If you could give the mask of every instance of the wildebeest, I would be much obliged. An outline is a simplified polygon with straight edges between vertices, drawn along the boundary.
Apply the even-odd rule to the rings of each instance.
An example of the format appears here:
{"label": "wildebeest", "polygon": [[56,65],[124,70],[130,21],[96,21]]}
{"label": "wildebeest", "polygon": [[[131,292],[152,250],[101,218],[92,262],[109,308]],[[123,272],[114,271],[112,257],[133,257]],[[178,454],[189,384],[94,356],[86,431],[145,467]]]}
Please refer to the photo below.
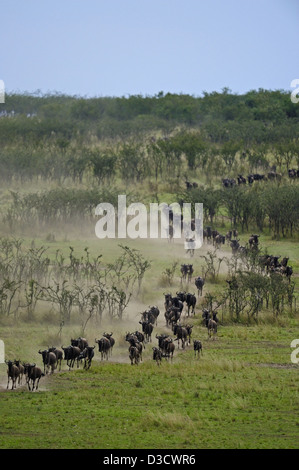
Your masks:
{"label": "wildebeest", "polygon": [[201,351],[201,354],[203,354],[202,343],[200,340],[193,340],[193,344],[195,356],[195,358],[197,354],[198,359]]}
{"label": "wildebeest", "polygon": [[140,354],[136,346],[134,346],[130,345],[129,350],[129,356],[131,363],[131,365],[135,365],[134,364],[138,365],[140,360]]}
{"label": "wildebeest", "polygon": [[57,364],[57,359],[56,354],[49,349],[47,350],[42,350],[44,351],[39,350],[38,353],[42,355],[42,359],[44,367],[44,373],[49,373],[50,369],[53,374]]}
{"label": "wildebeest", "polygon": [[186,293],[185,291],[183,292],[176,292],[176,295],[178,299],[182,302],[185,302],[186,300]]}
{"label": "wildebeest", "polygon": [[139,321],[139,322],[142,326],[142,330],[145,336],[145,338],[147,342],[152,342],[151,337],[153,330],[153,324],[147,321]]}
{"label": "wildebeest", "polygon": [[78,358],[81,352],[80,348],[76,346],[69,345],[69,346],[64,348],[63,346],[61,347],[64,352],[64,360],[66,360],[69,368],[69,370],[74,367],[74,364],[77,359],[77,368],[79,367],[79,363]]}
{"label": "wildebeest", "polygon": [[110,341],[107,337],[104,336],[98,340],[96,338],[94,342],[98,344],[98,349],[101,354],[101,359],[102,361],[105,357],[107,361],[108,360],[109,352],[111,345]]}
{"label": "wildebeest", "polygon": [[78,357],[78,360],[83,360],[84,358],[84,369],[89,369],[91,365],[92,360],[94,356],[94,352],[95,346],[91,347],[92,346],[87,346],[80,354]]}
{"label": "wildebeest", "polygon": [[258,245],[259,241],[258,239],[260,235],[254,234],[252,234],[249,239],[249,244],[250,248],[256,248]]}
{"label": "wildebeest", "polygon": [[152,348],[153,352],[153,360],[155,360],[158,366],[159,364],[160,366],[162,359],[162,353],[157,347],[154,347]]}
{"label": "wildebeest", "polygon": [[19,369],[19,373],[18,384],[20,385],[22,384],[22,380],[24,373],[24,367],[20,360],[15,360],[14,363]]}
{"label": "wildebeest", "polygon": [[130,345],[129,350],[130,352],[130,347],[135,347],[137,350],[139,355],[138,360],[142,361],[143,343],[139,341],[137,335],[133,333],[127,333],[125,339],[125,340],[129,342]]}
{"label": "wildebeest", "polygon": [[74,346],[79,347],[79,348],[82,352],[87,346],[88,348],[88,341],[84,338],[80,337],[76,339],[71,339],[71,345]]}
{"label": "wildebeest", "polygon": [[212,335],[212,332],[214,336],[217,332],[217,322],[214,320],[210,318],[208,321],[208,326],[207,324],[208,331],[208,335],[210,339]]}
{"label": "wildebeest", "polygon": [[103,337],[106,337],[110,342],[110,347],[109,352],[112,357],[112,353],[115,342],[115,339],[111,336],[113,336],[113,332],[109,334],[104,332]]}
{"label": "wildebeest", "polygon": [[12,383],[12,391],[15,387],[16,389],[16,384],[18,377],[19,379],[20,372],[19,367],[12,361],[5,361],[8,367],[7,372],[8,378],[7,387],[8,390],[9,386],[10,379]]}
{"label": "wildebeest", "polygon": [[225,244],[225,240],[226,238],[225,236],[218,233],[215,238],[213,242],[218,248],[220,246],[218,245]]}
{"label": "wildebeest", "polygon": [[246,177],[245,179],[242,175],[238,175],[237,179],[238,183],[238,185],[242,184],[246,184]]}
{"label": "wildebeest", "polygon": [[187,329],[182,326],[183,325],[175,324],[174,327],[173,331],[176,336],[175,341],[178,341],[178,349],[179,347],[179,341],[181,340],[183,350],[184,348],[185,350],[185,345],[188,336]]}
{"label": "wildebeest", "polygon": [[186,281],[188,273],[188,266],[187,264],[183,264],[180,269],[181,275],[181,283],[184,281],[182,280]]}
{"label": "wildebeest", "polygon": [[198,291],[198,297],[202,295],[202,292],[204,284],[205,284],[205,280],[199,276],[195,278],[195,285]]}
{"label": "wildebeest", "polygon": [[52,375],[53,374],[57,364],[57,360],[56,356],[54,352],[49,352],[48,350],[47,355],[47,360],[46,365],[48,374],[51,370]]}
{"label": "wildebeest", "polygon": [[172,330],[173,329],[173,325],[177,323],[180,319],[181,315],[181,311],[179,307],[173,307],[175,306],[171,307],[165,312],[165,316],[166,324],[167,326],[171,325]]}
{"label": "wildebeest", "polygon": [[[157,320],[160,313],[160,311],[158,307],[156,306],[150,306],[148,313],[148,318],[145,318],[146,321],[146,319],[148,320],[152,323],[157,325]],[[154,323],[152,320],[154,317]]]}
{"label": "wildebeest", "polygon": [[[28,389],[33,391],[35,387],[36,391],[37,390],[41,377],[45,375],[39,367],[37,367],[35,363],[31,364],[28,363],[24,365],[25,373],[27,380]],[[32,386],[32,388],[30,388],[30,387],[30,382]]]}
{"label": "wildebeest", "polygon": [[206,327],[207,327],[208,331],[208,335],[210,339],[211,336],[213,332],[214,336],[217,332],[217,327],[218,323],[217,314],[216,312],[213,312],[213,319],[209,310],[207,309],[203,309],[203,312],[202,317]]}
{"label": "wildebeest", "polygon": [[134,335],[136,336],[138,340],[142,345],[145,350],[145,336],[142,332],[136,331],[135,331]]}
{"label": "wildebeest", "polygon": [[189,317],[190,309],[191,307],[191,314],[195,315],[195,310],[196,302],[197,300],[195,295],[190,293],[187,293],[186,295],[187,313]]}
{"label": "wildebeest", "polygon": [[49,353],[50,352],[53,352],[56,356],[56,364],[57,368],[59,365],[59,371],[61,370],[61,366],[63,357],[63,352],[55,347],[50,347],[52,348],[48,348]]}
{"label": "wildebeest", "polygon": [[236,180],[233,178],[224,178],[223,180],[222,178],[222,183],[224,187],[229,188],[227,187],[232,187],[236,185]]}
{"label": "wildebeest", "polygon": [[192,264],[188,264],[190,265],[186,265],[188,266],[187,275],[187,281],[190,282],[191,282],[193,273],[194,271],[193,266]]}
{"label": "wildebeest", "polygon": [[186,328],[187,332],[188,339],[188,343],[191,344],[191,337],[192,333],[193,325],[188,324],[183,326]]}
{"label": "wildebeest", "polygon": [[239,239],[233,239],[235,240],[231,240],[230,246],[232,249],[232,253],[233,255],[237,254],[238,250],[240,246],[239,241]]}

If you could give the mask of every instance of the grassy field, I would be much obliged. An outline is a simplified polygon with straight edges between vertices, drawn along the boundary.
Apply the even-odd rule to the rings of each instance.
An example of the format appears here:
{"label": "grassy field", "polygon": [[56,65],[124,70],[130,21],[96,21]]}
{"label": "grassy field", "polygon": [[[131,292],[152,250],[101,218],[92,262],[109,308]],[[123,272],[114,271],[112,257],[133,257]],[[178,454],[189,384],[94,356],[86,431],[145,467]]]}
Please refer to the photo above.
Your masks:
{"label": "grassy field", "polygon": [[[191,259],[185,252],[182,244],[144,240],[125,241],[141,251],[152,263],[152,267],[146,274],[140,296],[130,303],[122,321],[88,324],[85,334],[91,345],[105,331],[113,331],[116,342],[112,357],[102,362],[98,350],[90,370],[75,369],[70,372],[64,363],[62,371],[42,378],[39,392],[30,393],[24,384],[13,391],[6,391],[6,365],[0,363],[0,449],[28,448],[146,449],[259,448],[298,448],[299,417],[298,412],[298,365],[291,362],[291,340],[299,338],[298,313],[293,312],[274,319],[270,313],[261,315],[259,324],[231,323],[225,309],[220,316],[221,322],[216,340],[208,339],[206,330],[201,323],[201,299],[197,306],[192,337],[203,341],[203,357],[195,358],[191,344],[184,351],[176,349],[173,363],[164,360],[159,368],[152,359],[151,346],[157,346],[156,333],[171,332],[165,325],[163,305],[163,291],[168,290],[174,293],[181,288],[178,268],[171,288],[161,285],[161,273],[175,261],[193,263],[196,275],[200,275],[203,262],[202,255],[212,248],[206,245]],[[63,328],[60,337],[58,324],[50,306],[41,306],[33,323],[5,318],[0,325],[0,337],[5,343],[6,358],[35,362],[41,366],[41,357],[37,351],[53,344],[57,346],[69,344],[71,338],[80,335],[80,324],[75,322]],[[153,341],[146,346],[142,363],[131,367],[128,355],[128,345],[124,338],[126,332],[139,329],[140,312],[150,304],[157,304],[161,310],[158,325],[154,330]],[[53,256],[58,248],[67,254],[70,246],[74,247],[74,253],[79,253],[88,245],[92,256],[103,253],[103,262],[109,262],[118,255],[118,240],[77,239],[61,240],[48,244],[43,239],[36,239],[34,243],[49,246],[49,255]],[[292,242],[272,242],[268,237],[261,237],[261,242],[271,252],[290,257],[293,266],[298,266],[298,245]],[[216,284],[207,284],[204,290],[215,293],[223,287],[226,274],[224,267]],[[220,254],[229,257],[230,249],[226,246]]]}

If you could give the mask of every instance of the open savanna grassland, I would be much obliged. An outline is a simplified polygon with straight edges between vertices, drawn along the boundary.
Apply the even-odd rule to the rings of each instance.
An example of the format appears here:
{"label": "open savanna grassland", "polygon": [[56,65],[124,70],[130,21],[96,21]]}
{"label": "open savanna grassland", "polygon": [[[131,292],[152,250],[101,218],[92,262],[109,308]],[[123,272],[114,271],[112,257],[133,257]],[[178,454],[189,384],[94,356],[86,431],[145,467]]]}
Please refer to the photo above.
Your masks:
{"label": "open savanna grassland", "polygon": [[[291,324],[287,327],[271,326],[224,326],[219,329],[219,334],[215,341],[206,339],[206,331],[197,325],[195,336],[203,339],[203,355],[198,359],[194,358],[192,347],[188,346],[185,351],[177,351],[173,363],[164,361],[159,368],[151,359],[151,345],[147,344],[142,364],[138,366],[130,366],[125,345],[119,346],[108,361],[100,361],[98,352],[90,370],[63,370],[42,379],[39,393],[27,392],[25,385],[12,392],[0,392],[1,448],[41,448],[138,449],[265,448],[296,448],[298,444],[298,366],[290,362],[290,343],[293,338],[293,329]],[[116,361],[120,354],[125,358],[123,364]]]}
{"label": "open savanna grassland", "polygon": [[[39,392],[30,393],[25,385],[6,391],[6,365],[0,364],[1,387],[0,400],[0,448],[5,449],[19,448],[76,449],[191,449],[214,448],[298,448],[299,417],[298,412],[298,364],[291,363],[291,340],[299,338],[298,313],[290,312],[276,318],[269,312],[260,312],[259,324],[242,322],[238,324],[232,322],[226,309],[219,312],[220,325],[216,340],[208,339],[206,330],[202,325],[201,313],[202,297],[197,304],[196,315],[189,320],[194,324],[192,338],[203,342],[203,355],[195,359],[192,345],[188,345],[184,351],[176,349],[173,362],[163,361],[160,367],[152,360],[152,346],[158,345],[154,334],[172,331],[164,325],[163,291],[177,292],[180,288],[195,292],[195,285],[180,285],[179,269],[180,263],[193,263],[196,275],[201,275],[204,260],[200,257],[213,248],[206,244],[191,258],[187,255],[181,242],[169,243],[165,240],[125,240],[125,244],[140,250],[144,256],[151,261],[151,267],[145,274],[140,295],[131,299],[122,321],[104,319],[102,324],[89,322],[84,333],[90,344],[105,331],[112,331],[116,341],[112,357],[103,362],[97,349],[90,371],[75,368],[70,371],[64,362],[61,372],[41,378]],[[54,344],[58,347],[69,344],[71,338],[81,334],[80,325],[76,320],[63,327],[60,336],[58,317],[53,314],[53,307],[41,303],[33,321],[29,323],[21,317],[15,322],[10,318],[2,322],[0,336],[5,342],[6,358],[42,363],[38,350]],[[140,312],[154,304],[159,306],[161,312],[151,342],[146,345],[142,363],[131,367],[128,355],[128,345],[124,338],[126,332],[139,329]],[[76,239],[60,240],[49,243],[42,239],[35,239],[36,246],[47,245],[51,258],[59,248],[67,257],[71,245],[76,255],[82,253],[85,247],[89,247],[91,256],[103,255],[103,263],[109,263],[119,255],[119,240]],[[298,261],[298,245],[291,242],[274,242],[265,236],[260,241],[272,253],[289,256],[293,267]],[[203,291],[217,294],[224,287],[227,273],[224,261],[216,283],[207,282]],[[178,266],[171,286],[164,286],[162,272],[177,260]],[[231,257],[231,249],[227,245],[219,252],[219,256]],[[246,240],[248,235],[240,235]]]}

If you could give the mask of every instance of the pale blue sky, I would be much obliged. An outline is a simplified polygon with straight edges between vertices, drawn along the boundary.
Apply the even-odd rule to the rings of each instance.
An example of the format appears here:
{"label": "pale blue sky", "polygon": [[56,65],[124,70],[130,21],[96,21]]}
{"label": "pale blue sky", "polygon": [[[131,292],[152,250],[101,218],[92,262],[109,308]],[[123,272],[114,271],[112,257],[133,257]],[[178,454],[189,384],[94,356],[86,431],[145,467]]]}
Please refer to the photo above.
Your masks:
{"label": "pale blue sky", "polygon": [[159,92],[186,93],[199,96],[205,91],[220,91],[224,87],[228,87],[235,93],[243,93],[252,89],[290,89],[291,80],[299,77],[299,0],[83,0],[0,0],[0,79],[4,80],[6,91],[33,92],[39,89],[44,93],[55,91],[72,95],[91,96],[125,96],[134,94],[153,95]]}

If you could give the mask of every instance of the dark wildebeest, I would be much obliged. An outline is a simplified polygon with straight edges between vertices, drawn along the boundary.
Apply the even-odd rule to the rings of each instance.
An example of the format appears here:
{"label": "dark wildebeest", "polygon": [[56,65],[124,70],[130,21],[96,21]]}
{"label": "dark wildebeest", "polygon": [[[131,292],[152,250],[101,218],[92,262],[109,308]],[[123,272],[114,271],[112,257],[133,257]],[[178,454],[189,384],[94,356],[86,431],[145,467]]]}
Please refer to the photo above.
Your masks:
{"label": "dark wildebeest", "polygon": [[191,282],[193,273],[194,271],[193,266],[194,265],[190,264],[186,266],[188,266],[187,277],[188,275],[187,280],[189,282]]}
{"label": "dark wildebeest", "polygon": [[231,240],[230,246],[232,249],[232,254],[234,255],[238,253],[238,250],[240,246],[239,241],[239,239],[233,239],[235,240]]}
{"label": "dark wildebeest", "polygon": [[186,300],[186,293],[185,291],[183,292],[176,292],[176,295],[178,299],[182,302],[185,302]]}
{"label": "dark wildebeest", "polygon": [[[36,391],[37,390],[41,377],[45,375],[39,367],[37,367],[35,363],[31,364],[25,364],[24,366],[25,372],[27,379],[28,389],[33,391],[35,387]],[[30,388],[30,387],[30,382],[32,386],[32,388]]]}
{"label": "dark wildebeest", "polygon": [[260,235],[252,234],[249,239],[249,247],[252,248],[257,248],[259,241],[258,239]]}
{"label": "dark wildebeest", "polygon": [[46,358],[47,375],[51,370],[51,374],[53,374],[55,369],[57,365],[57,360],[56,356],[54,352],[51,352],[47,351],[47,360]]}
{"label": "dark wildebeest", "polygon": [[18,377],[19,379],[20,372],[19,367],[12,361],[5,361],[8,367],[7,371],[8,379],[7,386],[7,390],[9,387],[9,383],[11,379],[12,382],[12,391],[15,387],[16,389],[16,384]]}
{"label": "dark wildebeest", "polygon": [[59,371],[61,371],[61,367],[63,356],[63,352],[55,347],[52,347],[48,349],[49,352],[53,352],[56,356],[57,366],[57,368],[59,364]]}
{"label": "dark wildebeest", "polygon": [[189,317],[190,309],[191,307],[191,314],[195,315],[195,310],[196,302],[197,300],[195,295],[190,293],[187,293],[186,298],[187,310],[187,314]]}
{"label": "dark wildebeest", "polygon": [[193,325],[188,324],[183,326],[185,327],[187,331],[188,340],[189,346],[191,343],[191,337],[192,333]]}
{"label": "dark wildebeest", "polygon": [[214,337],[217,332],[217,326],[218,326],[216,321],[212,319],[210,319],[209,318],[207,327],[208,329],[208,335],[210,339],[212,335],[213,332]]}
{"label": "dark wildebeest", "polygon": [[181,312],[179,307],[170,307],[165,313],[166,324],[168,327],[170,323],[172,330],[174,325],[175,324],[179,321],[181,316]]}
{"label": "dark wildebeest", "polygon": [[142,332],[136,331],[135,331],[134,335],[136,336],[138,340],[142,345],[145,350],[145,336]]}
{"label": "dark wildebeest", "polygon": [[42,355],[42,359],[44,368],[44,375],[46,372],[47,360],[48,350],[42,350],[44,351],[39,350],[38,353]]}
{"label": "dark wildebeest", "polygon": [[219,249],[219,245],[224,244],[225,244],[225,238],[227,238],[223,235],[219,234],[215,237],[214,241],[215,247],[216,245]]}
{"label": "dark wildebeest", "polygon": [[210,226],[207,226],[205,230],[206,230],[206,234],[207,242],[211,242],[212,236],[212,230]]}
{"label": "dark wildebeest", "polygon": [[236,182],[237,181],[233,178],[224,178],[223,180],[222,178],[222,183],[225,188],[226,186],[226,188],[235,186]]}
{"label": "dark wildebeest", "polygon": [[195,285],[198,291],[198,296],[199,298],[202,294],[203,287],[205,283],[205,280],[199,276],[195,278]]}
{"label": "dark wildebeest", "polygon": [[109,352],[111,357],[112,355],[112,351],[115,343],[115,339],[112,337],[113,333],[113,332],[109,334],[104,332],[103,336],[107,338],[110,342],[110,347]]}
{"label": "dark wildebeest", "polygon": [[71,346],[69,346],[65,348],[62,346],[61,348],[64,352],[64,360],[66,360],[69,368],[69,370],[74,367],[74,364],[77,359],[77,368],[79,367],[79,363],[78,358],[81,352],[81,351],[79,347],[70,345]]}
{"label": "dark wildebeest", "polygon": [[181,313],[182,313],[184,305],[182,301],[177,297],[172,297],[171,299],[171,303],[170,308],[173,307],[178,308],[180,312]]}
{"label": "dark wildebeest", "polygon": [[92,360],[94,356],[94,352],[95,346],[91,347],[92,346],[88,346],[81,352],[78,358],[78,360],[83,360],[84,358],[84,369],[89,369],[91,365]]}
{"label": "dark wildebeest", "polygon": [[166,338],[164,343],[165,351],[165,356],[169,359],[170,357],[171,361],[172,361],[175,348],[175,344],[173,342],[172,338]]}
{"label": "dark wildebeest", "polygon": [[[148,318],[149,321],[154,324],[155,323],[157,327],[157,320],[160,313],[160,311],[158,307],[156,306],[151,306],[149,309],[149,316],[150,314],[151,318]],[[154,318],[154,322],[152,322],[152,317],[153,317]]]}
{"label": "dark wildebeest", "polygon": [[129,356],[131,363],[131,365],[135,365],[134,364],[138,365],[140,360],[140,354],[136,346],[130,345],[129,350]]}
{"label": "dark wildebeest", "polygon": [[88,341],[84,338],[78,337],[80,338],[75,339],[71,339],[71,345],[74,346],[79,347],[79,348],[82,352],[87,346],[88,348]]}
{"label": "dark wildebeest", "polygon": [[155,360],[158,366],[161,364],[162,358],[162,352],[156,347],[154,347],[152,348],[153,352],[153,360]]}
{"label": "dark wildebeest", "polygon": [[163,293],[164,297],[164,306],[166,311],[172,304],[172,295],[170,293],[164,294],[166,293]]}
{"label": "dark wildebeest", "polygon": [[96,338],[95,341],[98,345],[98,349],[101,354],[101,359],[102,361],[105,357],[107,361],[108,360],[109,352],[111,345],[110,341],[107,337],[103,336],[102,338],[98,340]]}
{"label": "dark wildebeest", "polygon": [[44,351],[39,350],[38,352],[42,355],[42,359],[44,367],[44,374],[48,374],[50,369],[53,374],[57,364],[57,358],[54,352],[50,351],[50,349],[47,350],[42,350]]}
{"label": "dark wildebeest", "polygon": [[173,331],[176,336],[175,341],[178,341],[178,350],[179,348],[179,341],[181,340],[182,345],[182,349],[185,349],[185,342],[186,344],[188,334],[187,333],[187,329],[185,328],[181,325],[175,324],[174,327]]}
{"label": "dark wildebeest", "polygon": [[180,268],[181,276],[181,283],[184,281],[182,280],[186,281],[188,273],[188,266],[187,264],[183,264],[182,266],[181,264],[181,270]]}
{"label": "dark wildebeest", "polygon": [[125,339],[125,340],[129,342],[130,345],[129,350],[130,352],[130,347],[134,347],[138,350],[139,356],[139,360],[143,361],[142,360],[143,345],[142,342],[139,341],[137,336],[133,333],[127,333]]}
{"label": "dark wildebeest", "polygon": [[19,369],[19,373],[18,384],[20,385],[22,384],[22,380],[24,373],[24,367],[20,360],[15,360],[14,363]]}
{"label": "dark wildebeest", "polygon": [[246,177],[245,179],[242,175],[238,175],[237,179],[238,183],[238,185],[242,184],[246,184]]}
{"label": "dark wildebeest", "polygon": [[147,321],[139,321],[139,322],[142,326],[142,330],[145,336],[145,338],[147,342],[152,342],[151,337],[153,330],[153,324]]}
{"label": "dark wildebeest", "polygon": [[196,354],[197,354],[198,359],[201,351],[201,354],[203,354],[202,345],[201,341],[199,340],[193,340],[193,343],[195,356],[196,358]]}

